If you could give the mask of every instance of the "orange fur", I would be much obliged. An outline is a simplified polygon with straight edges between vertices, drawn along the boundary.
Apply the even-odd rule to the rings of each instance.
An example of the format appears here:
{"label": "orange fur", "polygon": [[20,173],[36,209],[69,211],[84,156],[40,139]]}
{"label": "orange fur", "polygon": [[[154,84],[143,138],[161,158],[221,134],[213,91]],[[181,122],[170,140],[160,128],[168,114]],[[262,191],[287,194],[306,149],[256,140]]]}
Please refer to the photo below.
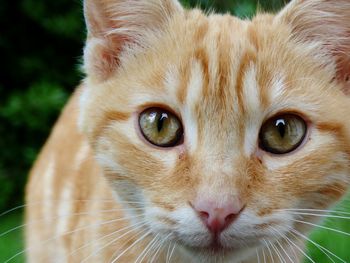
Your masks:
{"label": "orange fur", "polygon": [[[325,209],[341,199],[350,185],[350,121],[345,117],[350,115],[348,90],[349,62],[350,3],[345,0],[330,4],[325,0],[295,0],[276,16],[260,14],[251,21],[239,19],[228,15],[203,14],[200,10],[185,10],[174,0],[103,0],[85,0],[85,13],[88,29],[84,63],[87,76],[64,110],[32,171],[27,190],[27,242],[29,262],[112,262],[114,258],[121,262],[132,262],[139,258],[149,243],[156,237],[160,249],[155,261],[165,262],[172,245],[178,242],[170,262],[257,262],[256,249],[261,256],[265,246],[264,239],[275,242],[275,233],[267,231],[272,227],[296,242],[289,231],[293,228],[304,233],[310,228],[292,220],[296,217],[280,209],[301,208]],[[295,151],[286,155],[276,156],[259,149],[258,136],[262,123],[276,114],[296,112],[308,121],[307,141]],[[176,147],[163,149],[151,145],[141,138],[138,126],[138,114],[146,108],[161,105],[178,116],[184,127],[184,142]],[[214,201],[218,206],[237,197],[245,206],[238,220],[232,224],[240,230],[230,228],[219,237],[225,248],[213,253],[208,244],[210,236],[193,210],[193,202],[204,197]],[[294,247],[280,237],[279,239],[290,254]],[[153,253],[146,254],[143,262],[151,260],[157,248],[156,244]],[[246,242],[248,246],[241,245],[237,238]],[[138,227],[142,220],[146,220],[144,226]],[[322,22],[327,11],[327,23]]]}

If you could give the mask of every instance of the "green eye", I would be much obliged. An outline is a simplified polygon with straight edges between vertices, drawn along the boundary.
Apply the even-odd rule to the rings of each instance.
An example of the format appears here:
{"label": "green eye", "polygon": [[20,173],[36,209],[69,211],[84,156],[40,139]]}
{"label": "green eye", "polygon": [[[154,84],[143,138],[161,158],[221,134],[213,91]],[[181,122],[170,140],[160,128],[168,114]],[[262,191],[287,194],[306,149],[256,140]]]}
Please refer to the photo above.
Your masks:
{"label": "green eye", "polygon": [[149,142],[157,146],[164,147],[172,147],[177,145],[181,140],[183,136],[183,128],[181,123],[179,119],[173,114],[163,109],[159,108],[151,108],[144,111],[140,114],[139,121],[140,128],[143,135]]}
{"label": "green eye", "polygon": [[282,115],[273,118],[264,123],[261,129],[259,137],[260,137],[260,148],[268,152],[276,154],[283,154],[291,152],[299,147],[302,143],[306,135],[307,131],[307,126],[305,121],[299,116],[290,114]]}

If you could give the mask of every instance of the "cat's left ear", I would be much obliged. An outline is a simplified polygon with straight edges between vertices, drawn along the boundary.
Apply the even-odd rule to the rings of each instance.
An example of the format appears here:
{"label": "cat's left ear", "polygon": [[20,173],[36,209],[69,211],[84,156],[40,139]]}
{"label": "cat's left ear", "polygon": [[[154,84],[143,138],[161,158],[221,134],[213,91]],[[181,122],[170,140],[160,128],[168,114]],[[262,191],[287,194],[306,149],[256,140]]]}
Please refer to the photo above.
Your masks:
{"label": "cat's left ear", "polygon": [[319,43],[319,49],[317,49],[317,58],[323,60],[324,65],[334,64],[334,79],[338,81],[343,87],[345,93],[350,95],[350,0],[292,0],[276,17],[277,23],[284,23],[291,26],[292,36],[296,41],[308,43],[312,44]]}

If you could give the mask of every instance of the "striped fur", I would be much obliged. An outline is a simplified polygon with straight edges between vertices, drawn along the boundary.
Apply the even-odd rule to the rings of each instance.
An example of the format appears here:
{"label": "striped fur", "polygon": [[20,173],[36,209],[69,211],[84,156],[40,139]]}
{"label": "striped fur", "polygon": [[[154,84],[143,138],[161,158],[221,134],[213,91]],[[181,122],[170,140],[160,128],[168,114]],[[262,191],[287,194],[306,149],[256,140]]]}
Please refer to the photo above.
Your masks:
{"label": "striped fur", "polygon": [[[267,242],[281,243],[292,258],[293,247],[283,238],[278,239],[271,227],[295,241],[289,231],[293,228],[303,233],[310,229],[294,221],[296,215],[280,209],[299,208],[325,209],[341,199],[347,190],[350,182],[350,120],[349,94],[350,4],[345,0],[332,2],[325,0],[295,0],[277,15],[260,14],[250,21],[236,18],[228,15],[204,14],[198,10],[185,10],[174,0],[131,1],[113,0],[85,0],[85,13],[89,32],[85,52],[85,68],[87,75],[81,86],[67,105],[31,173],[31,178],[27,188],[27,223],[42,220],[27,227],[28,262],[112,262],[114,258],[121,262],[131,262],[142,259],[142,252],[155,237],[158,243],[153,246],[153,252],[145,254],[144,261],[151,260],[159,246],[155,262],[165,262],[176,240],[177,244],[170,262],[257,262],[256,249],[261,257]],[[307,120],[309,129],[307,141],[296,152],[280,156],[270,155],[259,148],[258,135],[262,123],[270,117],[283,112],[295,112]],[[161,106],[174,112],[182,120],[185,131],[184,143],[171,149],[161,149],[148,145],[140,136],[137,121],[138,115],[142,110],[152,106]],[[208,196],[219,205],[228,199],[238,197],[246,206],[238,220],[221,234],[219,239],[224,249],[214,252],[206,248],[211,242],[210,235],[189,204],[203,196]],[[277,254],[267,262],[279,261]]]}

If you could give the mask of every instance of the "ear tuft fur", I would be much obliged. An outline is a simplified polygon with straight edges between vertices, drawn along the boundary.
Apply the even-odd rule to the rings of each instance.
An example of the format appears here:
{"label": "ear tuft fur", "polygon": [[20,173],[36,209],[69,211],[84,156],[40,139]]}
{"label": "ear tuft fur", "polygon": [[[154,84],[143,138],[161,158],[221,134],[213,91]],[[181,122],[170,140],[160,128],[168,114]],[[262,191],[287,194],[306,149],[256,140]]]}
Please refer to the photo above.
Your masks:
{"label": "ear tuft fur", "polygon": [[127,44],[137,44],[142,45],[143,40],[147,37],[147,32],[159,30],[175,13],[182,12],[182,6],[175,0],[84,0],[84,11],[88,34],[87,42],[84,54],[84,62],[85,70],[88,75],[93,76],[100,80],[107,79],[118,66],[120,53]]}
{"label": "ear tuft fur", "polygon": [[335,1],[329,0],[293,0],[277,17],[278,22],[282,22],[291,25],[293,36],[296,40],[302,42],[316,42],[320,43],[321,47],[320,51],[323,56],[325,64],[334,63],[335,72],[334,77],[338,82],[342,84],[345,93],[350,94],[350,7],[350,0],[339,0]]}

